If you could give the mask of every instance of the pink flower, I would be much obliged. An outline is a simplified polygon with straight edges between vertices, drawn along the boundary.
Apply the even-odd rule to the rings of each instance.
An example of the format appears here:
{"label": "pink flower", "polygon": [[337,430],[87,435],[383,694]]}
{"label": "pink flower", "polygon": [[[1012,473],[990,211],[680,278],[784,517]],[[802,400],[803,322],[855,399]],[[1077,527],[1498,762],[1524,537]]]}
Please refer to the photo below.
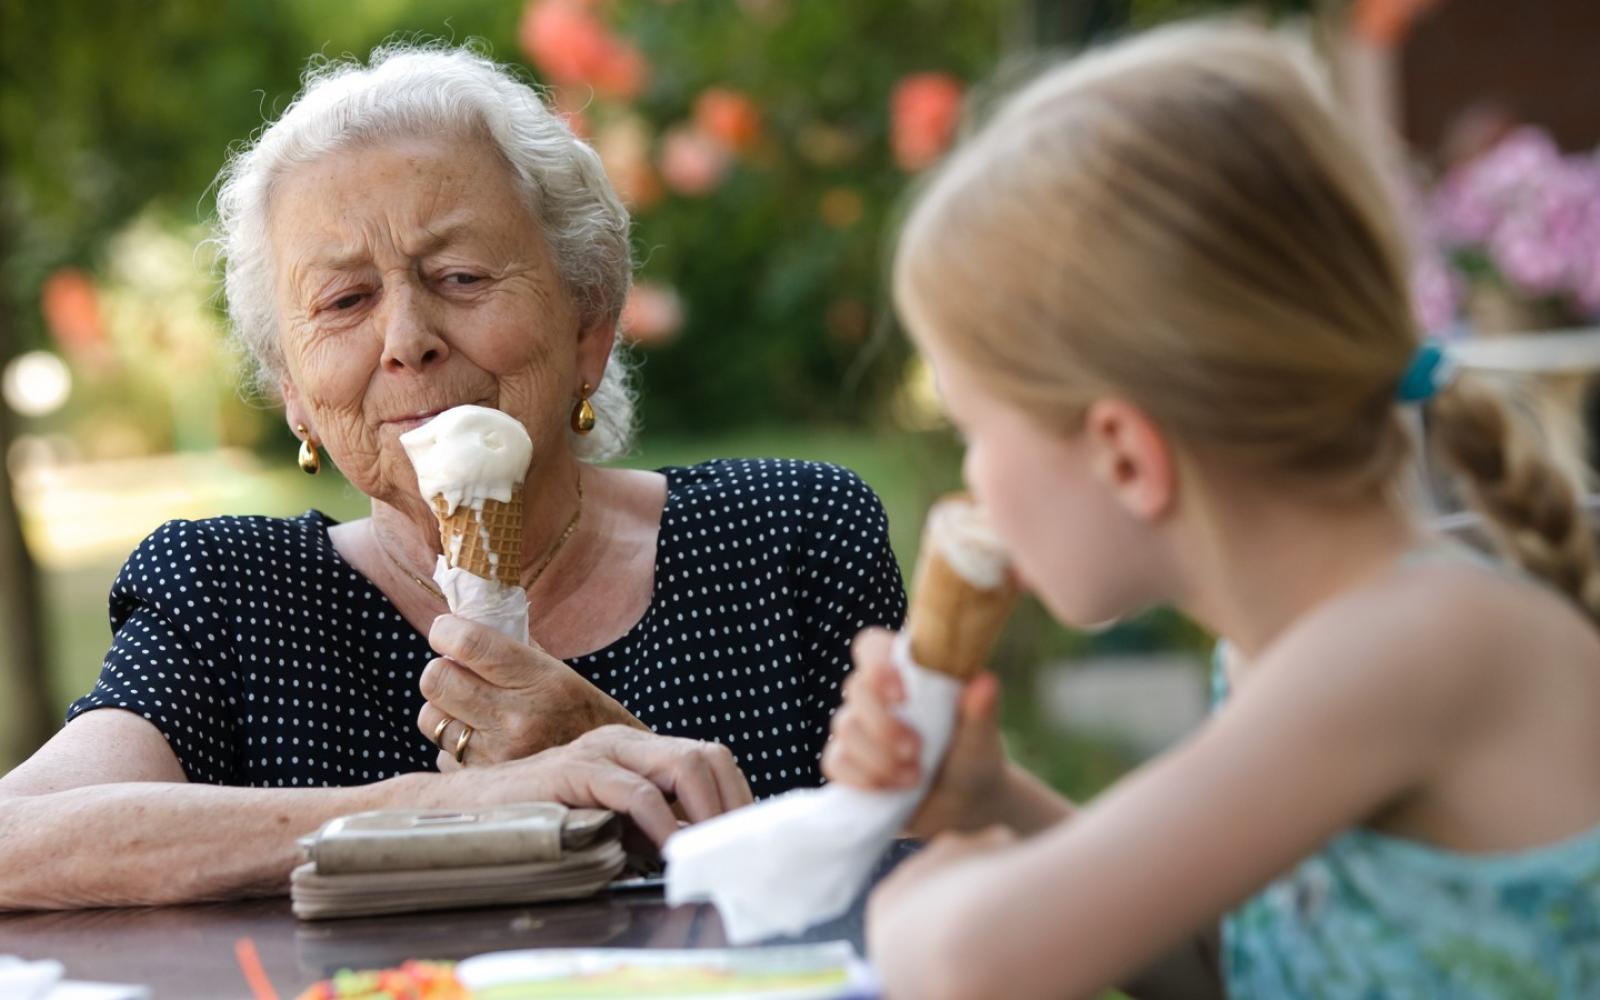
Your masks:
{"label": "pink flower", "polygon": [[621,317],[622,334],[633,342],[645,346],[653,346],[668,342],[681,330],[685,318],[682,300],[675,288],[662,283],[642,281],[635,284],[631,289]]}
{"label": "pink flower", "polygon": [[1470,245],[1486,241],[1508,213],[1535,190],[1541,178],[1561,165],[1560,152],[1547,134],[1531,127],[1523,127],[1512,132],[1483,155],[1451,171],[1441,183],[1435,198],[1434,219],[1441,238],[1450,246]]}
{"label": "pink flower", "polygon": [[529,0],[519,26],[519,42],[526,56],[550,82],[560,85],[588,85],[602,95],[622,100],[631,99],[641,92],[647,80],[648,68],[642,55],[628,43],[615,36],[595,13],[592,0]]}
{"label": "pink flower", "polygon": [[952,141],[959,118],[964,87],[955,77],[939,73],[922,73],[907,76],[897,83],[891,96],[891,142],[897,164],[905,171],[914,172],[930,166],[942,156]]}
{"label": "pink flower", "polygon": [[667,187],[678,194],[694,197],[706,195],[719,186],[731,167],[731,157],[727,149],[719,142],[696,129],[680,125],[669,130],[663,139],[660,157],[660,173]]}
{"label": "pink flower", "polygon": [[626,115],[611,119],[600,131],[594,144],[607,174],[622,201],[631,209],[645,212],[662,197],[662,187],[650,160],[651,137],[648,126],[641,117]]}
{"label": "pink flower", "polygon": [[1445,250],[1482,252],[1513,292],[1529,297],[1562,299],[1587,313],[1600,307],[1600,290],[1595,290],[1595,272],[1600,266],[1600,160],[1592,156],[1564,157],[1545,132],[1525,126],[1514,131],[1482,155],[1451,171],[1439,186],[1430,206],[1430,225]]}
{"label": "pink flower", "polygon": [[1413,267],[1411,284],[1414,314],[1420,327],[1427,333],[1440,333],[1450,328],[1455,319],[1461,296],[1458,280],[1438,253],[1421,254]]}
{"label": "pink flower", "polygon": [[693,118],[696,129],[719,141],[732,151],[739,152],[750,148],[759,138],[761,130],[761,116],[756,104],[746,95],[730,88],[714,87],[703,91],[695,101]]}

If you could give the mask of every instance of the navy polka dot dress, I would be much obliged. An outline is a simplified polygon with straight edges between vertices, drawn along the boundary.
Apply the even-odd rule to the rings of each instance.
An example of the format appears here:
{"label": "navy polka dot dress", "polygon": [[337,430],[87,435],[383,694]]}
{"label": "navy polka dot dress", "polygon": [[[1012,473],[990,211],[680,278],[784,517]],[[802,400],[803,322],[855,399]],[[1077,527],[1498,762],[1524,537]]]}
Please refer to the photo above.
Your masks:
{"label": "navy polka dot dress", "polygon": [[[327,534],[331,519],[311,510],[298,518],[234,517],[168,522],[143,542],[122,569],[110,593],[113,642],[94,690],[70,706],[68,721],[92,709],[114,707],[137,712],[162,731],[191,781],[244,786],[320,786],[360,784],[434,767],[436,749],[417,728],[419,671],[435,654],[378,589],[340,557]],[[863,626],[900,626],[906,601],[880,501],[855,474],[831,465],[785,460],[728,460],[661,470],[667,479],[651,603],[638,624],[613,644],[568,664],[657,732],[720,742],[732,749],[758,797],[820,783],[819,756],[849,663],[848,643]]]}

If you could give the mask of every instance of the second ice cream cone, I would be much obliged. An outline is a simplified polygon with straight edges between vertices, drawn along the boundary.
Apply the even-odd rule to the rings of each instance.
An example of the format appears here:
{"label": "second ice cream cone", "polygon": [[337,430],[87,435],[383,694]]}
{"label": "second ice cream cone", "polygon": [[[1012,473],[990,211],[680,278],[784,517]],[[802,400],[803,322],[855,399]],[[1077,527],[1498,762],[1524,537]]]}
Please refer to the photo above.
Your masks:
{"label": "second ice cream cone", "polygon": [[958,494],[944,497],[929,510],[907,618],[911,657],[918,665],[960,680],[970,680],[984,668],[990,651],[1018,597],[1008,557],[980,511],[967,496]]}

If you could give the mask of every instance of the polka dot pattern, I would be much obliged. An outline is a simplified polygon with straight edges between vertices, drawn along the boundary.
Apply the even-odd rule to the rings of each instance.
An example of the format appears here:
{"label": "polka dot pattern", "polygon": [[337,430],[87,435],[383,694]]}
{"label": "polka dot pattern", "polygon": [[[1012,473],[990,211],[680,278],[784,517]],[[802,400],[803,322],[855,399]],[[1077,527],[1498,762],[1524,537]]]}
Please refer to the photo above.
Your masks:
{"label": "polka dot pattern", "polygon": [[[434,654],[379,590],[340,557],[326,534],[332,519],[311,510],[298,518],[232,517],[166,523],[142,543],[122,569],[110,593],[113,641],[95,688],[69,708],[68,721],[93,708],[118,707],[141,714],[163,733],[192,781],[257,787],[354,785],[433,768],[436,750],[414,726],[422,701],[416,676]],[[609,646],[569,664],[657,732],[721,742],[733,751],[759,798],[821,782],[818,764],[829,717],[838,703],[852,637],[867,625],[900,626],[906,601],[880,501],[856,475],[833,465],[785,460],[727,460],[663,470],[669,484],[657,550],[653,600],[636,626]]]}

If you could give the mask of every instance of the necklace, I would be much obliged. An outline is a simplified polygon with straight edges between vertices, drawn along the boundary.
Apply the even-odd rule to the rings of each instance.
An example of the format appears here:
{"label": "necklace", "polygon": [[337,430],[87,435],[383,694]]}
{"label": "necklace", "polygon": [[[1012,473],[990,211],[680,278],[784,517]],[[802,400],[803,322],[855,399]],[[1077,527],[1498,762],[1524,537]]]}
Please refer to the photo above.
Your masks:
{"label": "necklace", "polygon": [[[531,589],[575,532],[579,525],[583,508],[584,492],[580,475],[576,483],[577,507],[560,535],[524,582],[519,581],[523,590]],[[448,603],[443,593],[433,584],[398,561],[381,541],[377,545],[393,565],[408,576],[424,590],[439,601]]]}

